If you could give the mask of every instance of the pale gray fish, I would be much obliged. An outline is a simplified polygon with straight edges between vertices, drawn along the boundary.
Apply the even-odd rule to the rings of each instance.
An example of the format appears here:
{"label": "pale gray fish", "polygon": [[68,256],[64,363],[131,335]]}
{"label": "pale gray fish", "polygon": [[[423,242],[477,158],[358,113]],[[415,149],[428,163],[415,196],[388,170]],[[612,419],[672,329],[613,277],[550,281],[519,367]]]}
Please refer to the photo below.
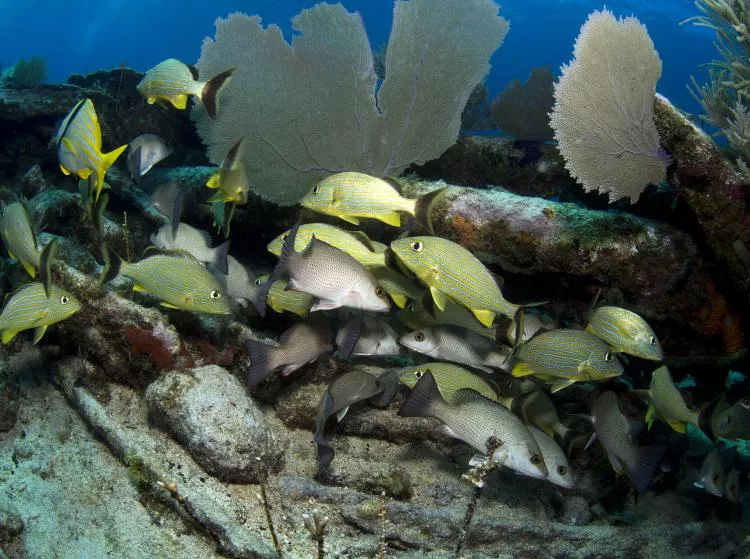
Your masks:
{"label": "pale gray fish", "polygon": [[566,444],[571,432],[569,428],[562,424],[554,404],[542,386],[530,379],[514,379],[518,384],[519,394],[513,403],[512,410],[528,423],[536,426],[551,437],[558,436],[562,442]]}
{"label": "pale gray fish", "polygon": [[127,167],[132,178],[137,181],[149,171],[154,165],[168,157],[173,151],[171,147],[160,137],[154,134],[142,134],[131,141],[128,148]]}
{"label": "pale gray fish", "polygon": [[[545,323],[538,315],[526,312],[524,316],[523,333],[521,342],[525,342],[529,340],[538,332],[542,330],[550,330],[554,328],[553,325]],[[517,326],[516,319],[512,319],[507,329],[506,334],[507,339],[510,344],[515,344],[515,338]]]}
{"label": "pale gray fish", "polygon": [[211,247],[211,237],[209,233],[191,226],[185,223],[179,223],[174,235],[170,224],[166,224],[150,237],[151,243],[156,247],[163,250],[183,250],[193,255],[196,259],[209,265],[215,270],[224,275],[228,275],[228,267],[227,258],[230,240],[216,247]]}
{"label": "pale gray fish", "polygon": [[724,489],[724,495],[730,502],[735,503],[739,502],[740,484],[741,484],[740,477],[740,473],[736,466],[733,466],[727,474]]}
{"label": "pale gray fish", "polygon": [[486,456],[493,442],[500,443],[491,456],[492,462],[528,476],[538,478],[546,478],[548,473],[540,448],[521,420],[508,409],[470,389],[462,389],[455,393],[449,405],[442,397],[431,371],[426,371],[417,382],[399,411],[399,415],[407,417],[435,417],[445,424],[451,435],[467,443]]}
{"label": "pale gray fish", "polygon": [[172,236],[174,237],[183,212],[185,192],[175,181],[169,181],[158,186],[151,195],[149,199],[150,205],[163,215],[169,219],[172,226]]}
{"label": "pale gray fish", "polygon": [[251,340],[247,340],[247,347],[251,362],[251,368],[248,377],[248,385],[252,387],[257,385],[275,370],[281,368],[283,376],[287,376],[306,364],[314,361],[322,354],[332,350],[331,338],[332,334],[329,328],[322,323],[300,322],[293,325],[281,335],[278,347]]}
{"label": "pale gray fish", "polygon": [[[290,275],[289,288],[309,294],[319,299],[310,311],[327,310],[342,307],[347,307],[378,312],[389,312],[390,305],[384,289],[378,285],[371,273],[352,256],[313,237],[304,251],[298,253],[294,249],[296,236],[301,224],[297,223],[290,232],[284,243],[278,264],[268,280],[262,286],[266,294],[273,283],[286,271]],[[262,317],[265,313],[264,303],[268,297],[259,295],[259,312]]]}
{"label": "pale gray fish", "polygon": [[227,255],[227,264],[228,274],[223,274],[219,271],[214,269],[212,265],[207,266],[222,286],[225,293],[238,304],[243,307],[247,306],[247,303],[253,301],[259,288],[256,284],[256,277],[249,268],[241,264],[237,259],[230,255]]}
{"label": "pale gray fish", "polygon": [[561,487],[569,489],[573,488],[575,484],[567,457],[561,447],[548,435],[533,425],[529,425],[528,429],[540,448],[548,471],[547,479],[552,483]]}
{"label": "pale gray fish", "polygon": [[382,318],[371,316],[354,316],[338,332],[336,338],[336,344],[344,359],[353,356],[379,356],[398,355],[401,349],[398,343],[398,336],[391,326]]}
{"label": "pale gray fish", "polygon": [[352,370],[338,377],[329,385],[321,400],[318,410],[314,440],[317,444],[319,469],[323,469],[328,467],[333,459],[335,454],[324,434],[324,427],[329,417],[336,414],[339,421],[343,418],[350,406],[359,402],[370,399],[383,391],[382,387],[375,376],[360,370]]}
{"label": "pale gray fish", "polygon": [[605,391],[596,398],[593,407],[593,418],[595,433],[604,448],[609,461],[616,473],[626,473],[630,479],[638,493],[642,493],[648,488],[654,472],[658,466],[665,452],[665,448],[660,446],[639,447],[634,441],[638,432],[644,426],[638,422],[631,421],[621,412],[618,395],[612,391]]}
{"label": "pale gray fish", "polygon": [[469,330],[453,325],[444,325],[424,328],[404,335],[398,340],[401,344],[410,349],[437,359],[463,364],[491,373],[495,369],[507,370],[506,360],[512,349],[493,342],[487,338]]}
{"label": "pale gray fish", "polygon": [[706,456],[702,464],[699,474],[699,479],[693,484],[697,487],[704,490],[710,494],[719,497],[723,497],[726,479],[726,475],[723,462],[718,448],[713,448]]}

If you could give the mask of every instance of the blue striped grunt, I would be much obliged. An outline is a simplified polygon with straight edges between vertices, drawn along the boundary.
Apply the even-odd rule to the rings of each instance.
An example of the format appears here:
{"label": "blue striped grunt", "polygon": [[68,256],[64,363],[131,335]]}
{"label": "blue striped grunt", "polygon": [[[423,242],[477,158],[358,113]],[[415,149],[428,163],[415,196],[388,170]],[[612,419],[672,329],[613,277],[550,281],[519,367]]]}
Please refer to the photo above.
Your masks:
{"label": "blue striped grunt", "polygon": [[20,202],[13,202],[3,208],[0,214],[0,235],[11,257],[18,260],[32,279],[36,277],[36,272],[39,268],[41,252],[37,249],[36,239],[25,206]]}
{"label": "blue striped grunt", "polygon": [[210,176],[206,183],[207,188],[215,189],[218,191],[208,199],[209,203],[221,202],[242,205],[247,203],[249,188],[249,180],[244,166],[242,162],[242,149],[244,142],[244,136],[234,144],[230,149],[216,173]]}
{"label": "blue striped grunt", "polygon": [[576,382],[603,380],[619,376],[623,373],[623,367],[617,358],[611,347],[597,337],[585,331],[566,329],[559,329],[539,334],[519,347],[516,355],[519,361],[513,368],[512,375],[516,377],[534,375],[550,383],[552,392],[556,392]]}
{"label": "blue striped grunt", "polygon": [[93,175],[92,185],[96,190],[95,200],[98,199],[103,186],[105,176],[109,168],[127,148],[127,143],[106,154],[102,152],[102,140],[100,127],[93,103],[90,99],[84,99],[73,108],[62,122],[57,132],[55,141],[58,158],[62,172],[66,175],[72,174],[81,179],[87,180]]}
{"label": "blue striped grunt", "polygon": [[402,223],[400,213],[404,213],[415,217],[429,226],[429,216],[431,208],[440,195],[444,192],[445,188],[438,189],[417,199],[405,199],[388,180],[356,172],[344,172],[331,175],[316,184],[308,194],[299,203],[304,207],[327,215],[331,215],[358,226],[361,218],[373,218],[395,227],[400,227]]}
{"label": "blue striped grunt", "polygon": [[419,380],[428,370],[432,373],[434,379],[443,398],[450,403],[455,393],[460,390],[466,388],[473,389],[485,397],[497,401],[498,399],[498,391],[493,381],[487,380],[468,370],[452,363],[431,362],[424,364],[410,367],[400,370],[398,374],[399,381],[410,388],[414,387]]}
{"label": "blue striped grunt", "polygon": [[468,308],[485,327],[491,327],[497,313],[513,318],[521,305],[512,304],[503,298],[500,288],[492,274],[470,251],[455,243],[443,238],[427,236],[417,236],[397,240],[391,243],[390,248],[400,261],[429,288],[436,306],[441,310],[445,309],[448,301],[453,301]]}
{"label": "blue striped grunt", "polygon": [[645,420],[648,427],[650,429],[656,416],[667,424],[674,430],[681,433],[686,433],[687,423],[692,423],[698,427],[700,411],[690,410],[686,405],[680,392],[675,385],[666,366],[661,366],[652,373],[650,388],[644,391],[649,400],[649,404]]}
{"label": "blue striped grunt", "polygon": [[180,249],[150,256],[136,263],[124,263],[112,252],[112,269],[106,273],[109,279],[118,272],[136,281],[133,290],[139,292],[145,292],[155,296],[162,300],[161,305],[166,307],[211,314],[231,314],[230,299],[224,294],[220,282],[207,270],[205,266],[189,253]]}
{"label": "blue striped grunt", "polygon": [[[298,291],[286,289],[288,284],[288,280],[277,280],[271,286],[268,292],[267,299],[267,305],[271,307],[276,313],[290,312],[304,318],[308,315],[314,302],[314,296]],[[268,280],[270,274],[266,274],[258,277],[255,281],[256,286],[260,286]]]}
{"label": "blue striped grunt", "polygon": [[201,101],[210,117],[215,117],[217,110],[217,99],[218,93],[227,80],[233,74],[234,69],[227,70],[205,82],[198,80],[197,72],[193,69],[180,61],[175,59],[167,59],[148,70],[143,78],[135,88],[151,105],[160,99],[168,102],[178,109],[186,109],[188,97],[192,95]]}
{"label": "blue striped grunt", "polygon": [[650,360],[659,361],[663,360],[663,353],[655,333],[642,317],[633,312],[623,308],[612,306],[602,306],[595,309],[589,320],[586,330],[608,343],[615,351],[624,353]]}
{"label": "blue striped grunt", "polygon": [[397,307],[404,309],[410,300],[415,301],[423,297],[424,291],[416,284],[413,278],[409,278],[385,266],[370,267],[371,272],[380,286],[386,291]]}
{"label": "blue striped grunt", "polygon": [[81,304],[74,296],[56,285],[51,285],[49,298],[41,282],[33,282],[23,286],[12,294],[0,314],[0,330],[2,330],[2,343],[6,344],[14,338],[19,331],[35,328],[34,345],[42,338],[48,326],[66,319],[81,309]]}
{"label": "blue striped grunt", "polygon": [[[347,231],[334,226],[323,223],[301,224],[295,240],[295,250],[301,253],[309,244],[313,235],[318,239],[349,254],[365,266],[385,266],[385,254],[374,251],[370,240],[364,233]],[[281,253],[283,244],[291,231],[287,230],[269,243],[266,250],[278,257]]]}

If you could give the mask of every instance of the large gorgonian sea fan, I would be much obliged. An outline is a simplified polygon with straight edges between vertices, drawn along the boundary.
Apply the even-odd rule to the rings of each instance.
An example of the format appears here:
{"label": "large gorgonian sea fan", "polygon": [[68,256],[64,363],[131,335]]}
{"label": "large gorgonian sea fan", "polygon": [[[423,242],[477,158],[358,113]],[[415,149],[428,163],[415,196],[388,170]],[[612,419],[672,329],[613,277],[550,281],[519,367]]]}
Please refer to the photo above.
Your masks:
{"label": "large gorgonian sea fan", "polygon": [[191,112],[212,162],[220,164],[230,147],[243,135],[247,142],[243,162],[250,178],[251,189],[270,201],[287,205],[295,204],[322,176],[341,171],[358,171],[381,177],[398,175],[412,163],[420,164],[439,156],[456,141],[460,128],[461,113],[474,87],[489,70],[489,59],[507,34],[508,23],[498,15],[498,5],[492,0],[412,0],[395,2],[394,17],[386,58],[386,76],[378,89],[371,48],[359,14],[348,12],[342,5],[319,4],[300,13],[291,21],[295,33],[289,45],[277,26],[262,27],[260,17],[236,13],[216,21],[216,37],[205,39],[197,66],[201,77],[212,76],[233,66],[237,70],[220,94],[217,119],[209,119],[200,103]]}
{"label": "large gorgonian sea fan", "polygon": [[648,184],[657,184],[665,179],[668,159],[660,146],[660,139],[653,120],[656,83],[661,75],[661,61],[644,26],[634,17],[619,19],[606,10],[593,12],[582,27],[575,44],[573,61],[562,67],[562,74],[555,86],[555,105],[549,119],[567,169],[588,191],[596,190],[608,193],[610,202],[625,197],[635,202]]}

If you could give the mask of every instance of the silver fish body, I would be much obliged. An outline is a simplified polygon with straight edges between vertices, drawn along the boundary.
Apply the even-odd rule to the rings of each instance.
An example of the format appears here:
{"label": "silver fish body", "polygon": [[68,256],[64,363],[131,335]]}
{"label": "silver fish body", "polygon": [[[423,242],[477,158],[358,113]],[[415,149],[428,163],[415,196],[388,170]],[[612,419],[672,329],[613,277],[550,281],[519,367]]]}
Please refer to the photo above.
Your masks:
{"label": "silver fish body", "polygon": [[450,405],[441,397],[436,383],[431,373],[426,372],[418,382],[407,398],[398,413],[403,416],[429,416],[437,418],[449,428],[452,435],[469,444],[481,453],[486,455],[493,444],[499,443],[491,458],[493,462],[530,477],[545,478],[548,474],[540,448],[524,424],[510,410],[470,389],[459,390],[454,396]]}
{"label": "silver fish body", "polygon": [[249,268],[240,263],[237,259],[230,255],[227,255],[227,274],[223,274],[218,270],[210,268],[214,276],[220,283],[224,292],[232,299],[243,307],[254,300],[259,288],[256,284],[256,278]]}
{"label": "silver fish body", "polygon": [[699,476],[699,480],[695,484],[696,487],[703,489],[710,494],[719,497],[723,496],[726,479],[726,475],[720,453],[718,448],[714,448],[706,456],[702,464]]}
{"label": "silver fish body", "polygon": [[352,318],[338,332],[336,338],[336,344],[340,349],[344,344],[355,321],[361,319],[362,323],[357,335],[357,339],[352,351],[351,356],[380,356],[397,355],[401,352],[398,342],[398,336],[391,326],[384,320],[378,317],[370,316]]}
{"label": "silver fish body", "polygon": [[429,356],[439,360],[451,361],[479,369],[489,373],[496,369],[507,369],[505,361],[510,352],[510,348],[498,345],[485,337],[457,326],[446,325],[437,327],[429,327],[402,336],[399,340],[401,344],[410,349]]}
{"label": "silver fish body", "polygon": [[33,280],[35,278],[36,272],[39,268],[41,252],[37,247],[36,240],[27,211],[21,202],[14,202],[4,207],[0,215],[0,235],[10,255],[18,260]]}
{"label": "silver fish body", "polygon": [[127,162],[128,169],[132,178],[138,180],[148,172],[153,166],[167,157],[173,152],[172,148],[168,145],[164,139],[154,134],[142,134],[130,142],[128,151]]}
{"label": "silver fish body", "polygon": [[548,472],[547,480],[554,484],[567,489],[573,488],[575,484],[567,457],[561,447],[548,435],[540,429],[532,425],[527,428],[540,447]]}
{"label": "silver fish body", "polygon": [[179,223],[175,231],[170,224],[166,224],[150,237],[151,243],[159,249],[168,250],[184,250],[191,254],[198,260],[207,264],[226,275],[228,271],[227,257],[229,246],[229,240],[216,247],[211,247],[211,236],[206,232],[195,228],[185,223]]}

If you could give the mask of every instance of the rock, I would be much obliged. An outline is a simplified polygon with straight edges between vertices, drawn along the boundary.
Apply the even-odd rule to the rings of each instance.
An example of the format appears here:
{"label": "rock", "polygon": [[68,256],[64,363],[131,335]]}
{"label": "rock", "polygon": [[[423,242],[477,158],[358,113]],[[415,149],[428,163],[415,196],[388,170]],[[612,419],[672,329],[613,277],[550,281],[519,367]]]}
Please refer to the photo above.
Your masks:
{"label": "rock", "polygon": [[42,191],[54,188],[45,177],[39,164],[35,164],[24,176],[21,185],[21,193],[27,198],[31,198]]}
{"label": "rock", "polygon": [[571,496],[564,499],[560,513],[560,521],[565,524],[573,526],[580,526],[588,524],[591,520],[591,514],[588,503],[583,497],[577,496]]}
{"label": "rock", "polygon": [[214,365],[192,369],[187,372],[171,372],[163,375],[148,387],[146,395],[151,415],[155,422],[170,431],[189,451],[194,458],[209,473],[227,481],[252,483],[281,468],[283,451],[282,445],[266,423],[263,413],[246,393],[244,388],[237,379],[220,367]]}
{"label": "rock", "polygon": [[2,404],[0,407],[0,432],[7,432],[13,429],[16,423],[19,405],[19,385],[16,372],[9,367],[8,363],[4,359],[0,359],[0,401]]}
{"label": "rock", "polygon": [[0,542],[7,541],[20,535],[24,530],[24,524],[22,519],[15,506],[6,495],[0,494]]}

